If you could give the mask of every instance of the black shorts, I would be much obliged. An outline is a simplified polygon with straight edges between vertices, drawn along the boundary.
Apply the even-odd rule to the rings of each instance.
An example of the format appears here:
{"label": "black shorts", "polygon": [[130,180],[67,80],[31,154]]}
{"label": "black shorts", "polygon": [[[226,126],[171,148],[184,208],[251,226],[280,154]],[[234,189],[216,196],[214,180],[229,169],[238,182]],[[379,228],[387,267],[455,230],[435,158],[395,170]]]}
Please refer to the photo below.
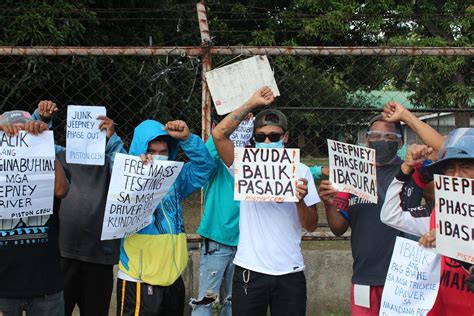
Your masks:
{"label": "black shorts", "polygon": [[137,315],[146,316],[178,316],[183,315],[184,311],[185,297],[185,289],[183,280],[180,276],[171,286],[155,286],[144,283],[139,283],[117,279],[117,316],[133,316]]}

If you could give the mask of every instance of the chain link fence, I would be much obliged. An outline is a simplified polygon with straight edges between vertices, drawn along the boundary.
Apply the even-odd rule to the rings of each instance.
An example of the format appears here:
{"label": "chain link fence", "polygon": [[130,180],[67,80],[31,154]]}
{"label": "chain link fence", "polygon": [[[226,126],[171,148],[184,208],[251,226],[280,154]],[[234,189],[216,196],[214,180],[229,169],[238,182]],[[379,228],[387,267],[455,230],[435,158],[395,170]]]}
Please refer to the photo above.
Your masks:
{"label": "chain link fence", "polygon": [[[3,47],[0,51],[1,89],[0,112],[18,109],[33,111],[40,100],[53,100],[61,108],[54,120],[55,137],[58,143],[65,144],[66,105],[105,105],[108,114],[117,124],[117,132],[128,148],[133,135],[133,130],[141,121],[152,118],[163,122],[176,119],[185,120],[195,134],[201,135],[204,124],[202,89],[201,83],[204,54],[211,54],[213,69],[258,54],[268,54],[281,95],[273,106],[283,111],[289,117],[290,147],[300,147],[303,162],[310,164],[325,164],[327,155],[326,138],[363,145],[368,121],[374,115],[380,112],[385,102],[398,101],[443,134],[461,125],[474,124],[474,113],[472,60],[474,48],[407,48],[402,49],[384,48],[357,49],[351,48],[316,48],[230,47],[120,48],[84,48],[54,49]],[[199,222],[200,200],[198,193],[184,203],[188,219],[187,232],[194,232]],[[405,144],[420,142],[412,131],[405,129]],[[221,120],[211,109],[213,122]],[[324,238],[325,234],[317,233],[315,238]],[[324,210],[319,210],[324,224]],[[438,72],[438,78],[431,73]]]}

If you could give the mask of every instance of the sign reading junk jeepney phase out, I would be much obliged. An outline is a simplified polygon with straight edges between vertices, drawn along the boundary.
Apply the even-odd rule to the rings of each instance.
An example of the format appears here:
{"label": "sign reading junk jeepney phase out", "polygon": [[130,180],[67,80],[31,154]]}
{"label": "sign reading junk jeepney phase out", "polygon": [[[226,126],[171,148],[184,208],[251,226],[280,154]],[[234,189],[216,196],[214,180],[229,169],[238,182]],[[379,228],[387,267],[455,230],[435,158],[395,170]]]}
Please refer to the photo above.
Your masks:
{"label": "sign reading junk jeepney phase out", "polygon": [[53,210],[55,170],[55,160],[54,139],[52,131],[46,131],[36,136],[20,131],[19,136],[10,136],[0,131],[0,219],[11,219],[52,214]]}
{"label": "sign reading junk jeepney phase out", "polygon": [[242,105],[259,89],[264,86],[270,87],[275,97],[280,95],[272,70],[268,61],[267,56],[263,56],[259,55],[219,68],[213,70],[206,73],[206,79],[216,110],[219,115],[223,115],[231,112],[235,109]]}
{"label": "sign reading junk jeepney phase out", "polygon": [[87,106],[69,105],[67,113],[66,148],[66,159],[67,163],[94,165],[104,165],[105,161],[105,154],[106,134],[105,130],[99,130],[100,120],[96,118],[100,115],[106,115],[106,109],[102,106]]}
{"label": "sign reading junk jeepney phase out", "polygon": [[235,157],[234,162],[235,183],[234,184],[234,199],[244,201],[263,201],[286,202],[297,202],[296,191],[296,186],[298,185],[297,170],[300,159],[300,154],[299,149],[273,149],[251,148],[235,148],[234,153]]}
{"label": "sign reading junk jeepney phase out", "polygon": [[377,191],[375,155],[375,150],[368,148],[331,140],[328,139],[328,146],[330,174],[329,179],[332,183],[333,187],[339,191],[351,193],[373,203],[377,203]]}
{"label": "sign reading junk jeepney phase out", "polygon": [[167,161],[155,161],[152,163],[144,164],[139,157],[117,153],[115,159],[107,199],[101,238],[103,240],[124,238],[134,233],[147,226],[151,223],[153,212],[157,206],[173,184],[178,176],[183,166],[183,162]]}
{"label": "sign reading junk jeepney phase out", "polygon": [[474,264],[474,179],[444,176],[435,174],[435,199],[436,221],[436,250],[441,254],[459,260]]}

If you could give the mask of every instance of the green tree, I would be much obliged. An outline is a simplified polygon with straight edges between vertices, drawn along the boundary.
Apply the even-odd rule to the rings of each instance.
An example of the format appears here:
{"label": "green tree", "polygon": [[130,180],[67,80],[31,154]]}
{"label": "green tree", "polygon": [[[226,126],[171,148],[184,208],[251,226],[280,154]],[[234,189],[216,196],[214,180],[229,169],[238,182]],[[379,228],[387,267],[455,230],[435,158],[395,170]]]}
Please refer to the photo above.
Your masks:
{"label": "green tree", "polygon": [[[234,4],[230,1],[210,1],[211,33],[216,35],[215,42],[219,44],[232,44],[322,46],[455,46],[459,47],[472,46],[472,39],[473,6],[469,6],[468,2],[456,0],[434,1],[427,0],[401,1],[388,0],[378,1],[332,0],[294,0],[292,1],[249,1]],[[324,57],[307,60],[304,67],[310,73],[317,74],[312,79],[319,80],[323,77],[326,82],[332,80],[332,85],[339,88],[336,92],[323,83],[320,98],[328,100],[318,105],[333,105],[332,100],[339,100],[341,96],[348,98],[356,90],[375,90],[387,88],[415,92],[412,98],[413,103],[419,106],[431,108],[467,108],[472,105],[473,89],[472,57],[396,57],[391,58],[374,56],[375,57]],[[469,126],[469,116],[464,113],[456,113],[456,127]],[[288,59],[275,58],[277,63]],[[312,81],[309,73],[306,79]]]}

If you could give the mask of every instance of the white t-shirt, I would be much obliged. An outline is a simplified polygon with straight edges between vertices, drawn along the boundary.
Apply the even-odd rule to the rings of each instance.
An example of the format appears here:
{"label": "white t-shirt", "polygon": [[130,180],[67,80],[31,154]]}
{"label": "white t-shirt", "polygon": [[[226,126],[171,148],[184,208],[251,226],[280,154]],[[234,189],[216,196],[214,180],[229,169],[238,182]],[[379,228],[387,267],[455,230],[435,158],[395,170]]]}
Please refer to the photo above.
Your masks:
{"label": "white t-shirt", "polygon": [[[304,262],[300,247],[302,227],[298,217],[297,208],[295,202],[286,202],[282,203],[268,202],[240,201],[240,220],[239,225],[240,233],[236,256],[233,263],[244,268],[261,273],[273,275],[281,275],[304,270]],[[310,170],[306,165],[300,163],[298,169],[298,178],[306,178],[308,182],[308,193],[304,200],[307,206],[313,206],[320,201]],[[233,174],[233,165],[228,170]]]}

